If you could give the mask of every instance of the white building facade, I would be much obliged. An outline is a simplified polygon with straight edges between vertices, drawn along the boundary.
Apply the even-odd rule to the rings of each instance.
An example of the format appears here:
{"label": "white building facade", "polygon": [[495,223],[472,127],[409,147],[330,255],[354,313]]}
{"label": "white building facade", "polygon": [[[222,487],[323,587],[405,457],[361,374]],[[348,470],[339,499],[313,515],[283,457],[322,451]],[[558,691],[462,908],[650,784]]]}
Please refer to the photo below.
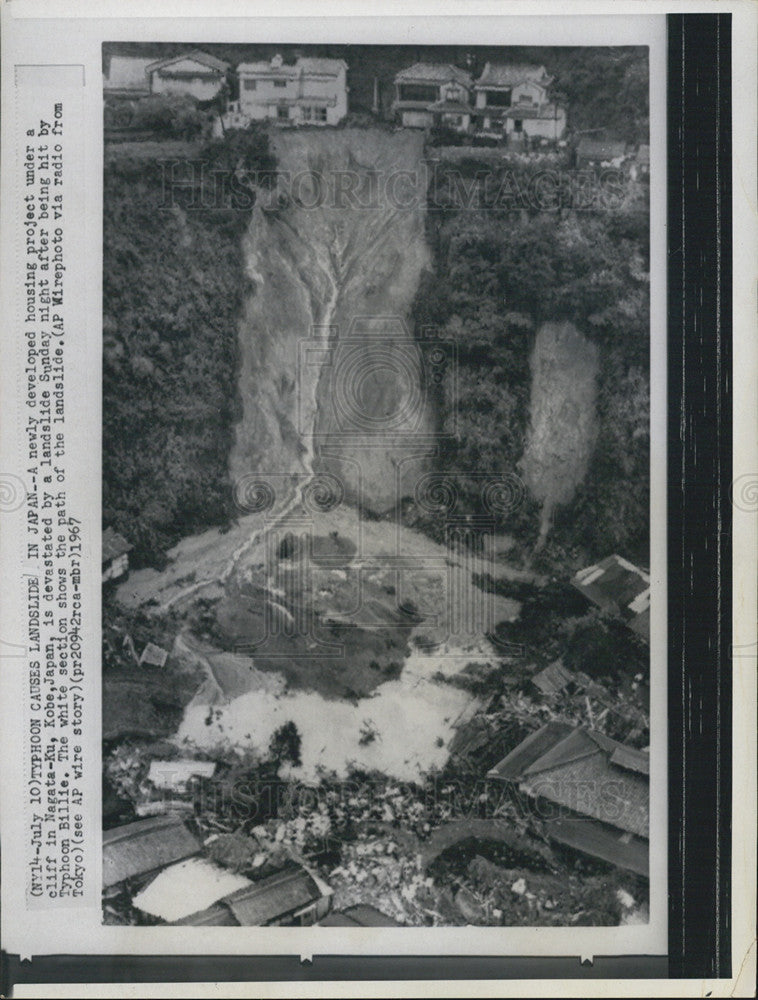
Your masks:
{"label": "white building facade", "polygon": [[280,55],[276,55],[269,62],[241,63],[237,69],[239,84],[239,99],[230,109],[233,125],[235,116],[240,118],[239,124],[249,121],[271,120],[283,125],[336,125],[346,116],[348,108],[347,65],[343,60],[299,57],[293,64],[286,64]]}
{"label": "white building facade", "polygon": [[475,132],[490,136],[538,137],[554,140],[561,139],[566,127],[566,109],[549,100],[549,88],[553,81],[543,66],[528,64],[495,64],[487,62],[479,79],[474,83],[475,103]]}
{"label": "white building facade", "polygon": [[467,132],[471,123],[472,108],[470,103],[472,80],[467,72],[451,64],[416,63],[395,75],[395,99],[392,106],[392,112],[404,127],[427,128],[434,126],[445,126],[461,132]]}

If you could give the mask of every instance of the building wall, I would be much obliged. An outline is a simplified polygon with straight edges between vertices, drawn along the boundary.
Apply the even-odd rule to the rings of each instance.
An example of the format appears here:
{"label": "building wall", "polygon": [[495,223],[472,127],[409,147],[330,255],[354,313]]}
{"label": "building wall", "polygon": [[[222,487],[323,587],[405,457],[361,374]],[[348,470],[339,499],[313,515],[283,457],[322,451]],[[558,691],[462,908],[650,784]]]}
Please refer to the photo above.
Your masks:
{"label": "building wall", "polygon": [[[558,118],[545,119],[527,118],[522,119],[522,131],[524,135],[531,137],[537,137],[555,140],[562,138],[566,123],[565,113],[559,112]],[[515,123],[517,119],[509,117],[506,121],[506,134],[510,135],[515,132]]]}
{"label": "building wall", "polygon": [[[348,107],[345,73],[344,68],[337,76],[306,76],[286,80],[285,86],[274,86],[274,79],[266,77],[255,77],[244,75],[240,76],[240,111],[254,120],[279,120],[278,107],[283,98],[288,102],[287,120],[297,124],[313,124],[336,125],[346,116]],[[322,120],[314,111],[308,118],[304,112],[304,108],[326,108],[326,119]],[[255,88],[250,88],[248,81],[255,83]],[[296,100],[297,104],[288,103]]]}
{"label": "building wall", "polygon": [[546,102],[546,93],[544,88],[533,82],[525,82],[514,86],[512,93],[512,103],[515,104],[522,100],[526,99],[536,106]]}
{"label": "building wall", "polygon": [[401,114],[403,127],[424,128],[431,127],[433,123],[433,117],[430,112],[421,110],[403,110]]}
{"label": "building wall", "polygon": [[179,78],[168,76],[161,76],[160,71],[154,71],[151,75],[151,91],[156,94],[185,94],[190,95],[201,101],[210,100],[218,94],[223,82],[223,78],[208,79],[204,76],[187,77]]}

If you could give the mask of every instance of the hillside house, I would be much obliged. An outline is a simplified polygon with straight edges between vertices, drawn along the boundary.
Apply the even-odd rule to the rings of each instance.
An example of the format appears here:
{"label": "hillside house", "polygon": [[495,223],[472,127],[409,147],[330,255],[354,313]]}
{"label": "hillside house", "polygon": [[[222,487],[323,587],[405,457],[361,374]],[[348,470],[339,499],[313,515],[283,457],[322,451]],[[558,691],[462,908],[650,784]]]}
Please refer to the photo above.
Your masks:
{"label": "hillside house", "polygon": [[102,583],[123,578],[128,573],[129,565],[128,553],[134,548],[125,538],[113,529],[109,527],[103,531],[101,557]]}
{"label": "hillside house", "polygon": [[546,73],[545,66],[528,64],[496,64],[488,62],[473,88],[475,96],[475,129],[480,135],[491,136],[539,137],[554,140],[561,139],[566,127],[566,110],[549,99],[549,89],[554,79]]}
{"label": "hillside house", "polygon": [[146,68],[150,92],[154,94],[177,94],[188,95],[200,101],[208,101],[216,97],[226,81],[230,64],[200,50],[193,50],[170,58],[152,61]]}
{"label": "hillside house", "polygon": [[581,570],[571,580],[572,585],[590,601],[603,610],[616,615],[633,631],[648,643],[650,636],[650,579],[649,574],[616,554]]}
{"label": "hillside house", "polygon": [[534,815],[541,820],[544,831],[554,842],[583,854],[645,877],[649,877],[649,757],[647,753],[613,740],[601,733],[552,721],[529,736],[487,773],[489,778],[515,785],[532,804]]}
{"label": "hillside house", "polygon": [[105,99],[124,100],[137,99],[148,96],[150,92],[150,82],[146,71],[148,66],[154,62],[154,58],[135,55],[126,55],[107,53],[104,58],[103,71],[103,95]]}
{"label": "hillside house", "polygon": [[276,55],[269,61],[240,64],[237,69],[239,80],[239,101],[230,105],[230,112],[243,122],[269,120],[285,125],[336,125],[346,116],[348,108],[347,65],[343,60],[322,58],[298,57],[294,63],[286,65],[281,55]]}
{"label": "hillside house", "polygon": [[417,63],[397,73],[394,80],[395,90],[395,99],[392,105],[392,112],[404,127],[427,128],[434,126],[444,126],[459,132],[466,132],[470,129],[472,111],[471,102],[472,78],[467,72],[451,64]]}

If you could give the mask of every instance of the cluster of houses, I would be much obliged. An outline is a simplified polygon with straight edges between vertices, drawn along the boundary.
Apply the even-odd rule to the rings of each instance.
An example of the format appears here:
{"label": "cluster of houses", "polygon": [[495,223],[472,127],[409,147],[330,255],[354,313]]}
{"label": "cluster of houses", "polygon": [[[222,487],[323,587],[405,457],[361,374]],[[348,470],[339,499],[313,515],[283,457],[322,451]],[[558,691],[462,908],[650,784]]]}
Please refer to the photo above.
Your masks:
{"label": "cluster of houses", "polygon": [[[146,914],[172,924],[214,926],[308,925],[359,926],[396,926],[396,921],[372,907],[360,905],[343,912],[332,912],[332,891],[305,859],[293,854],[273,871],[263,853],[251,863],[255,871],[242,876],[209,859],[201,842],[184,818],[192,808],[193,781],[212,779],[217,766],[209,760],[153,760],[147,778],[148,786],[164,794],[159,798],[151,795],[136,807],[137,821],[105,831],[103,840],[104,904],[127,888],[132,905]],[[649,752],[611,738],[594,728],[555,720],[530,734],[487,772],[487,778],[513,788],[528,807],[534,823],[553,844],[647,879],[649,875]],[[617,617],[643,641],[650,642],[650,578],[646,572],[616,554],[579,571],[570,582],[591,603]],[[533,683],[547,701],[557,702],[579,689],[592,696],[592,680],[568,671],[559,660],[534,676]],[[103,580],[115,578],[117,568],[126,571],[127,542],[109,528],[103,539]],[[139,663],[165,664],[167,652],[149,643]]]}
{"label": "cluster of houses", "polygon": [[[290,63],[279,56],[235,66],[197,49],[157,61],[138,55],[109,54],[104,70],[104,95],[106,100],[135,99],[157,94],[186,94],[202,102],[214,100],[235,77],[238,100],[227,102],[226,127],[239,127],[254,121],[268,120],[288,126],[338,124],[348,113],[347,63],[341,59],[298,56]],[[419,62],[395,74],[390,116],[404,127],[425,129],[441,126],[460,133],[505,139],[531,137],[560,140],[566,128],[566,109],[549,97],[553,79],[542,65],[488,62],[477,80],[465,69],[449,63]],[[373,113],[381,113],[380,80],[374,79]]]}

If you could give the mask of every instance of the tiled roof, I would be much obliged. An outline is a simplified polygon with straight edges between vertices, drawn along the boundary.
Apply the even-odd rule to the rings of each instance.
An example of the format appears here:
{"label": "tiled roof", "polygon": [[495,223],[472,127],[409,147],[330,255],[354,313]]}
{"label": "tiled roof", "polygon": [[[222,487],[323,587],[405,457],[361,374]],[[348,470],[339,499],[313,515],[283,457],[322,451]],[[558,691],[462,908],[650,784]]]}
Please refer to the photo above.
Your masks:
{"label": "tiled roof", "polygon": [[451,64],[428,63],[418,62],[407,68],[398,72],[395,77],[395,83],[412,82],[425,82],[444,83],[452,80],[468,88],[472,87],[472,80],[469,73]]}
{"label": "tiled roof", "polygon": [[508,88],[527,81],[534,81],[546,87],[552,80],[546,73],[544,66],[533,64],[518,63],[508,64],[495,64],[487,62],[481,75],[474,85],[478,88],[497,87]]}
{"label": "tiled roof", "polygon": [[323,58],[301,57],[296,63],[305,75],[325,75],[334,76],[338,75],[341,69],[346,68],[346,64],[343,60]]}
{"label": "tiled roof", "polygon": [[527,767],[543,756],[546,752],[572,732],[574,728],[569,724],[557,722],[550,722],[526,738],[493,768],[488,773],[488,777],[511,781],[520,779]]}
{"label": "tiled roof", "polygon": [[263,76],[268,75],[279,77],[286,76],[293,79],[303,76],[337,76],[342,69],[346,69],[347,65],[343,60],[323,58],[302,57],[297,59],[295,63],[285,64],[284,62],[276,64],[271,61],[261,61],[239,64],[237,68],[238,74]]}
{"label": "tiled roof", "polygon": [[173,922],[176,925],[201,926],[238,926],[236,921],[229,908],[221,903],[217,903],[210,907]]}
{"label": "tiled roof", "polygon": [[306,906],[322,897],[323,892],[308,871],[300,867],[284,870],[255,883],[250,887],[230,895],[225,901],[239,924],[243,926],[262,926]]}
{"label": "tiled roof", "polygon": [[166,59],[158,60],[148,65],[146,70],[148,74],[155,71],[169,68],[173,64],[186,60],[190,60],[220,73],[224,73],[230,68],[230,64],[198,49],[194,49]]}
{"label": "tiled roof", "polygon": [[600,733],[559,723],[550,723],[530,736],[489,773],[490,777],[519,782],[522,790],[534,797],[548,800],[575,813],[579,813],[641,837],[648,837],[649,813],[649,764],[645,755]]}
{"label": "tiled roof", "polygon": [[198,853],[201,846],[199,840],[191,833],[182,820],[169,816],[157,816],[105,831],[103,835],[103,886],[107,887],[128,878],[147,873]]}
{"label": "tiled roof", "polygon": [[646,841],[617,834],[612,830],[593,820],[561,818],[548,821],[545,825],[546,832],[555,841],[624,869],[632,871],[646,878],[649,876],[649,847]]}
{"label": "tiled roof", "polygon": [[572,578],[571,583],[588,599],[603,609],[615,613],[624,620],[626,624],[644,638],[649,639],[650,578],[648,574],[616,554],[583,569]]}
{"label": "tiled roof", "polygon": [[462,102],[447,100],[440,100],[428,106],[428,110],[434,112],[445,112],[461,114],[470,114],[473,110],[472,106]]}
{"label": "tiled roof", "polygon": [[126,539],[111,527],[105,529],[102,535],[102,563],[108,562],[127,552],[131,551],[133,547]]}
{"label": "tiled roof", "polygon": [[567,670],[563,666],[560,659],[547,667],[533,677],[533,683],[546,695],[552,695],[557,694],[561,691],[570,683],[575,682],[575,677]]}

